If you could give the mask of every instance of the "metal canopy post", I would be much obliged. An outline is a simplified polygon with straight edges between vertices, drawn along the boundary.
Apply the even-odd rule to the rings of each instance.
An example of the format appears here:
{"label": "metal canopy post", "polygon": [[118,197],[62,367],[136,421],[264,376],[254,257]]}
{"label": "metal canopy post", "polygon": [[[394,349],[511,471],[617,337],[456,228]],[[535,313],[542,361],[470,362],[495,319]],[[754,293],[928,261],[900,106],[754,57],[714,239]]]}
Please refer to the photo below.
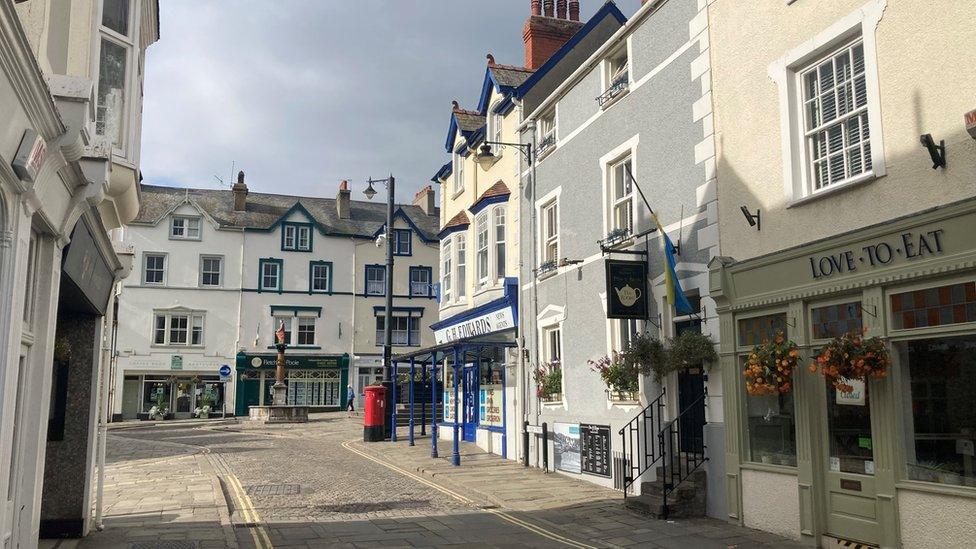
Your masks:
{"label": "metal canopy post", "polygon": [[[503,459],[507,459],[507,416],[506,379],[507,375],[505,351],[502,350],[501,370],[502,402],[501,412],[502,424],[502,455]],[[492,356],[494,360],[496,350],[492,349]]]}
{"label": "metal canopy post", "polygon": [[431,428],[431,458],[438,458],[438,442],[437,411],[437,391],[435,390],[437,373],[437,366],[436,351],[431,354],[431,405],[432,409]]}
{"label": "metal canopy post", "polygon": [[458,370],[459,352],[457,347],[455,347],[453,356],[452,369],[452,379],[454,402],[453,440],[452,463],[455,467],[460,465],[459,439],[459,415],[460,403],[458,391]]}
{"label": "metal canopy post", "polygon": [[[421,397],[421,436],[426,436],[426,400]],[[427,368],[426,363],[421,362],[421,379],[422,377],[421,387],[425,386],[424,385],[423,380],[426,379],[429,381],[429,376],[427,372]],[[431,385],[431,392],[433,392],[433,385]]]}
{"label": "metal canopy post", "polygon": [[[397,442],[397,400],[398,362],[392,362],[392,367],[390,371],[392,396],[391,401],[391,439],[390,437],[391,442]],[[389,317],[386,321],[389,322]]]}
{"label": "metal canopy post", "polygon": [[410,362],[409,377],[410,375],[409,390],[409,429],[408,436],[409,446],[415,446],[414,435],[414,398],[415,360],[411,357]]}

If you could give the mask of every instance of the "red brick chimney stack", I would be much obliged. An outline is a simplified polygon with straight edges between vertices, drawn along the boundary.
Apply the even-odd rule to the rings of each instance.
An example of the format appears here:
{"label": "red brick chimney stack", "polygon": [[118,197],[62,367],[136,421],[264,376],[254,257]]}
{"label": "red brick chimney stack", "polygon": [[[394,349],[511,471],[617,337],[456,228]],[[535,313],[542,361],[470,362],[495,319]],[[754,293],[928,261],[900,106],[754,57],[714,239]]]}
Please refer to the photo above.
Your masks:
{"label": "red brick chimney stack", "polygon": [[531,70],[537,70],[573,36],[583,25],[579,20],[579,0],[542,0],[542,7],[543,15],[539,15],[539,0],[531,0],[530,7],[530,15],[523,29],[523,39],[525,46],[525,67]]}
{"label": "red brick chimney stack", "polygon": [[420,207],[426,215],[431,216],[436,215],[435,194],[432,185],[427,185],[418,192],[416,193],[413,204]]}

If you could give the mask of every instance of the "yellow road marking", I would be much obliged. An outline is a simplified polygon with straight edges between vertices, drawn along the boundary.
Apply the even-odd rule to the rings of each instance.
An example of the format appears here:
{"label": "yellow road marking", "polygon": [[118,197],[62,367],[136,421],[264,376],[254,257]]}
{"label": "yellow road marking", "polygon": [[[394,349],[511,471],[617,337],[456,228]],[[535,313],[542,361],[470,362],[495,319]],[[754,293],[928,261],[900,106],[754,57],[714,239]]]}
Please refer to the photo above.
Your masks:
{"label": "yellow road marking", "polygon": [[232,473],[228,473],[226,476],[229,485],[244,517],[245,522],[254,525],[248,528],[257,549],[273,549],[270,539],[265,528],[260,524],[261,520],[260,516],[250,500],[236,476]]}
{"label": "yellow road marking", "polygon": [[[473,500],[426,479],[418,475],[351,447],[349,444],[357,440],[342,442],[341,446],[347,450],[432,488],[464,503],[474,504]],[[484,511],[492,514],[510,523],[523,528],[546,538],[579,549],[596,549],[595,547],[570,539],[497,509],[483,509]]]}

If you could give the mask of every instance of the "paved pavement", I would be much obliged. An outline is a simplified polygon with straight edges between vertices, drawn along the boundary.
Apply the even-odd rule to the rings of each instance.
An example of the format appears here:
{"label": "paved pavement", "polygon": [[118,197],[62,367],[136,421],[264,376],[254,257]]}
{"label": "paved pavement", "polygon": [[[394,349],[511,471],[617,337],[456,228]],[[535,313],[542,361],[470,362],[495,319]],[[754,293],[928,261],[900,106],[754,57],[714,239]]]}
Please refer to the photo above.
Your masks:
{"label": "paved pavement", "polygon": [[[462,467],[454,468],[447,459],[430,459],[430,438],[419,439],[413,448],[405,442],[363,444],[361,419],[335,413],[316,415],[308,425],[266,426],[245,423],[200,425],[175,423],[114,429],[109,434],[104,530],[64,547],[146,549],[286,547],[308,548],[327,547],[639,547],[738,548],[799,546],[774,536],[709,519],[658,521],[624,509],[620,493],[557,474],[548,474],[484,453],[472,445],[462,445]],[[449,456],[449,444],[441,444],[442,455]]]}

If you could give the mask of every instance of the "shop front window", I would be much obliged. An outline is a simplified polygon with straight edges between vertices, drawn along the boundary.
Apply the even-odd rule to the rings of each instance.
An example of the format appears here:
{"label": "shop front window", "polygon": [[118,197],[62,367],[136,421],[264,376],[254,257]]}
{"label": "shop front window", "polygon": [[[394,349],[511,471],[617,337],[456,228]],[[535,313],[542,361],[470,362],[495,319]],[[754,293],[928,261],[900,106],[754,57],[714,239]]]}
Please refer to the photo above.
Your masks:
{"label": "shop front window", "polygon": [[143,384],[143,401],[142,412],[146,413],[159,402],[162,403],[164,408],[170,408],[171,383],[165,379],[155,379],[147,377]]}
{"label": "shop front window", "polygon": [[870,475],[875,473],[871,424],[870,407],[867,384],[862,380],[847,380],[855,389],[849,393],[838,393],[831,383],[827,381],[827,411],[829,454],[829,469],[834,472],[851,473]]}
{"label": "shop front window", "polygon": [[[748,460],[753,462],[794,467],[797,465],[796,454],[796,435],[794,394],[791,392],[783,394],[756,396],[744,394],[746,406]],[[753,346],[773,339],[780,330],[788,338],[787,314],[783,313],[768,315],[737,320],[737,340],[741,351],[745,353],[751,352]],[[740,357],[740,371],[744,366],[748,355],[743,353]]]}
{"label": "shop front window", "polygon": [[913,480],[960,486],[976,487],[976,408],[972,405],[976,392],[976,335],[967,335],[895,343],[895,351],[904,381],[902,385],[902,401],[908,478]]}

